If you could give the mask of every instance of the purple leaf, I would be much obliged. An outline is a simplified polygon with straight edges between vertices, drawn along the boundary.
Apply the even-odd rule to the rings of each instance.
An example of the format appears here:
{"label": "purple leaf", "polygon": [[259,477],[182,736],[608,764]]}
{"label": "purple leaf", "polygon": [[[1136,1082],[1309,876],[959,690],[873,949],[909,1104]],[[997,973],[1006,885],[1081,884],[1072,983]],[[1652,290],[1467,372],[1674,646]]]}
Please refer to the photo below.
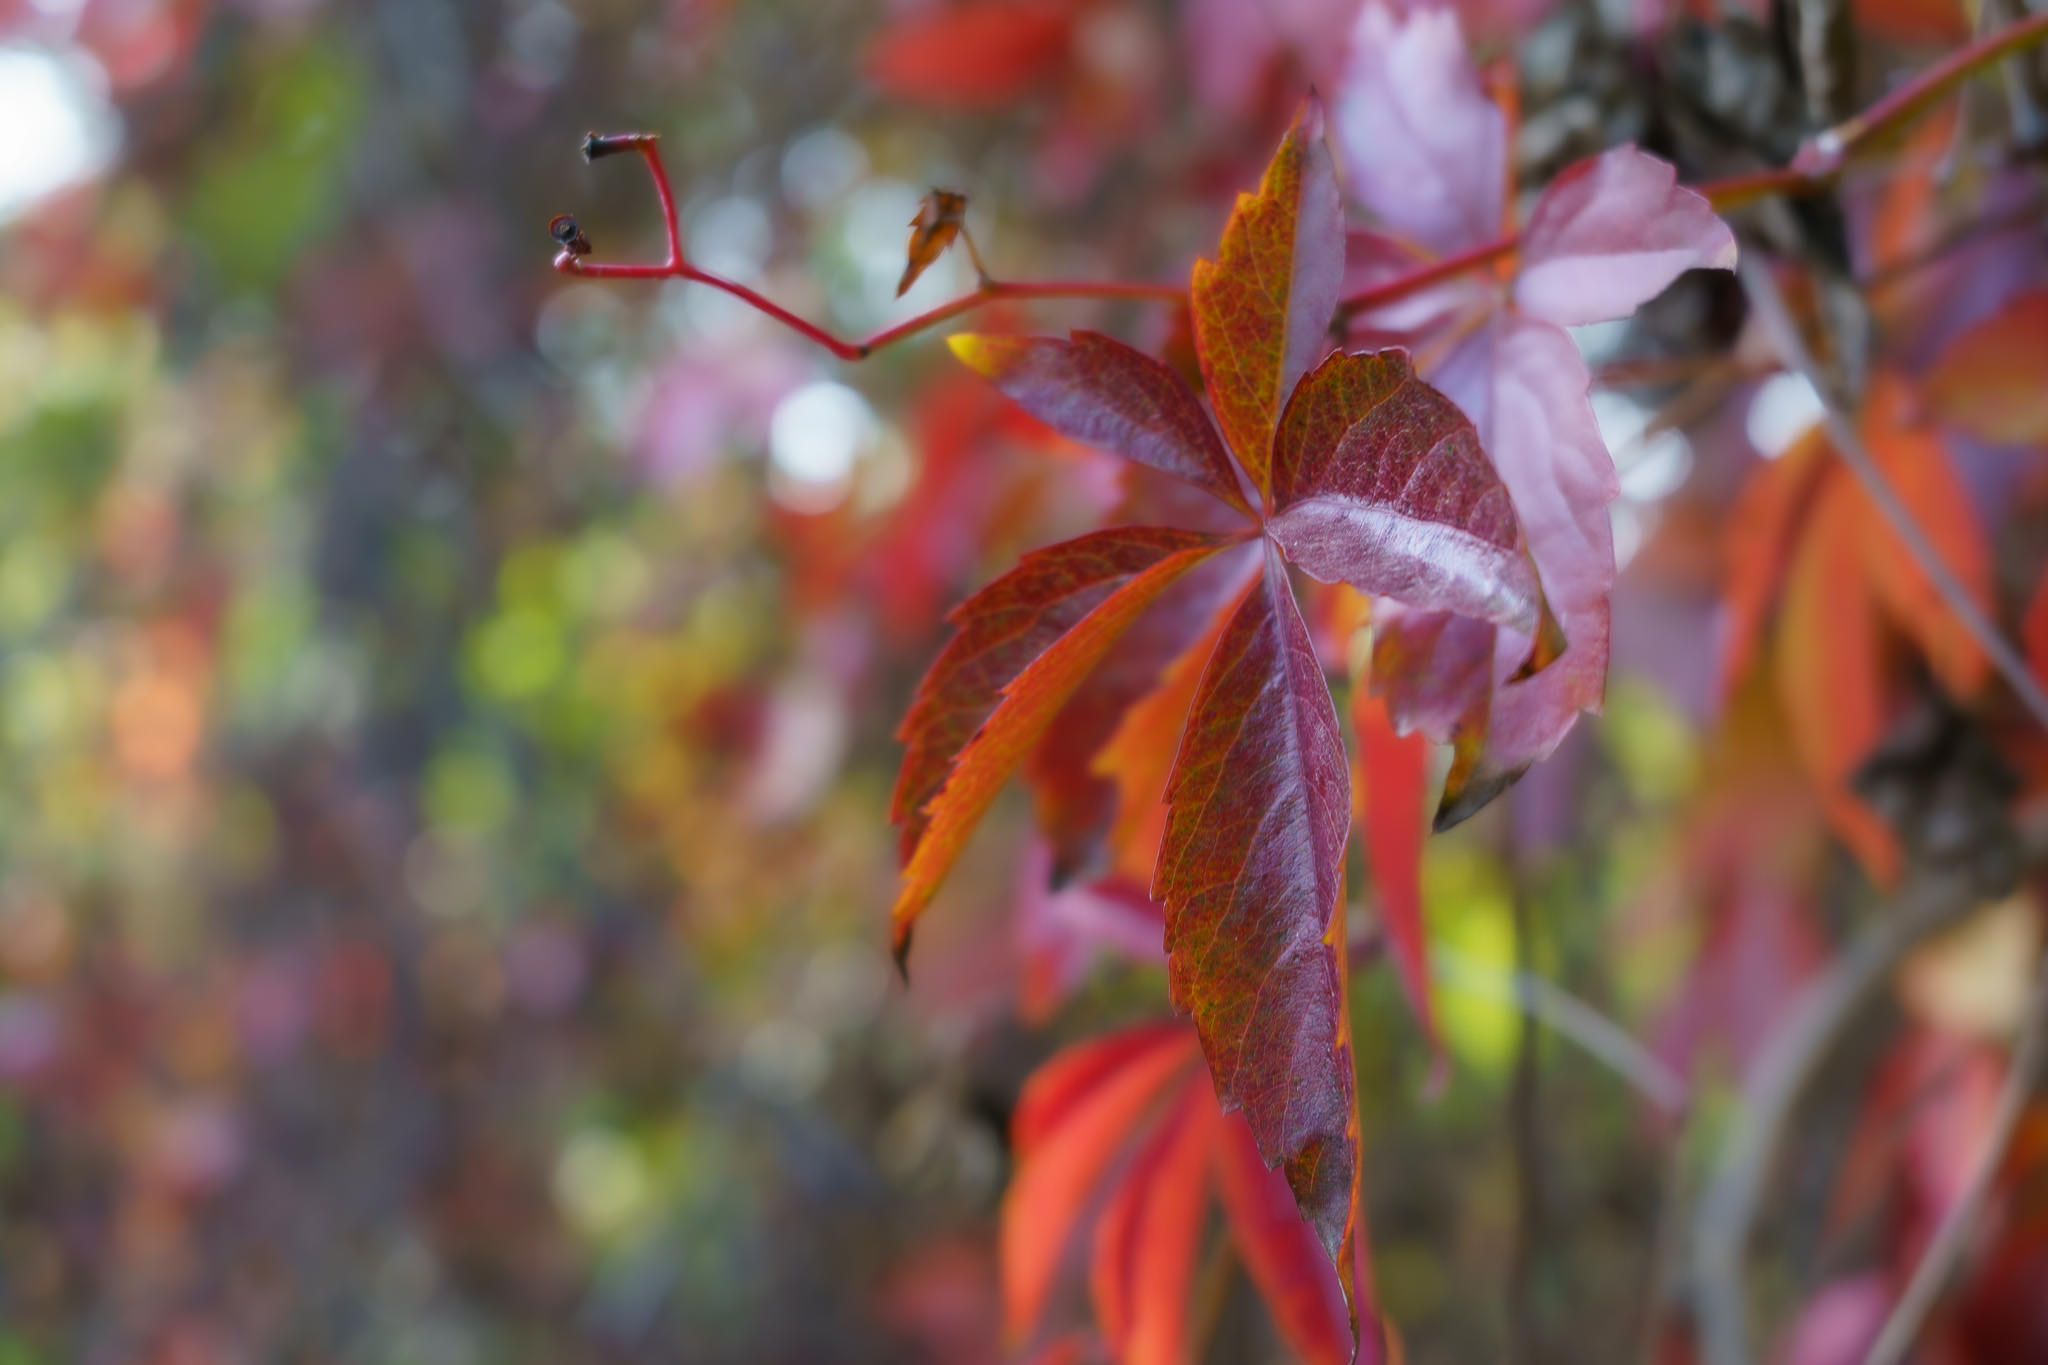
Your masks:
{"label": "purple leaf", "polygon": [[1222,442],[1194,393],[1166,365],[1116,340],[1092,331],[1075,331],[1070,338],[963,334],[948,339],[953,352],[1030,414],[1074,441],[1121,455],[1177,477],[1246,512],[1250,510]]}
{"label": "purple leaf", "polygon": [[1417,379],[1404,351],[1386,351],[1367,355],[1334,354],[1300,381],[1283,414],[1275,446],[1271,535],[1293,561],[1321,582],[1347,582],[1368,593],[1533,630],[1537,621],[1537,589],[1507,490],[1482,452],[1475,428],[1446,397]]}
{"label": "purple leaf", "polygon": [[1420,9],[1400,18],[1376,1],[1362,10],[1353,33],[1351,61],[1335,98],[1335,129],[1350,191],[1391,230],[1436,253],[1450,253],[1488,241],[1502,234],[1506,128],[1502,110],[1484,94],[1468,56],[1456,13],[1448,9]]}
{"label": "purple leaf", "polygon": [[1338,718],[1313,645],[1276,550],[1268,550],[1265,571],[1236,606],[1202,677],[1168,789],[1168,822],[1153,890],[1166,907],[1169,980],[1174,1003],[1193,1016],[1223,1104],[1243,1110],[1266,1163],[1284,1168],[1296,1201],[1334,1262],[1350,1227],[1350,1191],[1356,1153],[1353,1071],[1344,1008],[1341,868],[1350,819],[1349,779]]}

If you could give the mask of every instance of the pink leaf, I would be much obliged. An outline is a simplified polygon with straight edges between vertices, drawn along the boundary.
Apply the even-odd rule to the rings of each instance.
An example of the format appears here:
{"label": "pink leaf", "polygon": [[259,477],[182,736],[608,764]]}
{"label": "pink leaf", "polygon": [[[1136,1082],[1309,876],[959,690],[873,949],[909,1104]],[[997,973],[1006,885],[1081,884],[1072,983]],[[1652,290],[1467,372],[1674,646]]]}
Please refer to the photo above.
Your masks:
{"label": "pink leaf", "polygon": [[1676,184],[1676,170],[1669,164],[1626,144],[1572,165],[1545,188],[1523,230],[1515,302],[1525,313],[1565,327],[1622,318],[1661,292],[1687,268],[1733,269],[1738,252],[1733,234],[1702,196]]}
{"label": "pink leaf", "polygon": [[1336,140],[1341,150],[1349,189],[1389,228],[1436,253],[1454,252],[1492,239],[1502,232],[1506,128],[1502,111],[1485,95],[1469,59],[1456,14],[1448,9],[1422,9],[1400,18],[1376,1],[1363,9],[1353,33],[1351,60],[1334,99]]}
{"label": "pink leaf", "polygon": [[1617,475],[1588,402],[1590,375],[1572,339],[1558,327],[1503,312],[1450,354],[1434,376],[1437,385],[1470,415],[1513,501],[1549,602],[1560,619],[1567,645],[1561,659],[1524,681],[1508,682],[1528,654],[1528,640],[1504,630],[1495,663],[1497,684],[1489,741],[1489,768],[1510,774],[1551,753],[1583,710],[1599,710],[1603,697],[1608,656],[1609,600],[1616,569],[1608,507],[1618,493]]}

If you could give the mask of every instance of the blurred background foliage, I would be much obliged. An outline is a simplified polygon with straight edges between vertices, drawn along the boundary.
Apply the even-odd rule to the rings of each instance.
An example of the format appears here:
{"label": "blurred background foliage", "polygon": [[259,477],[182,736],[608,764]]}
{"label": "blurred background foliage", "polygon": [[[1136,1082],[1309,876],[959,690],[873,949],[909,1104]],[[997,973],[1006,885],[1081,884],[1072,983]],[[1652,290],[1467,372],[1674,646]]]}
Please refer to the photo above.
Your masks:
{"label": "blurred background foliage", "polygon": [[[884,6],[775,0],[0,0],[0,847],[0,1363],[996,1361],[992,1226],[1006,1171],[1004,1122],[1022,1076],[1060,1043],[1161,1008],[1158,970],[1108,964],[1062,1005],[1017,906],[1028,810],[1013,798],[934,913],[907,993],[887,965],[883,919],[894,889],[892,726],[956,599],[1029,546],[1094,523],[1116,495],[1110,468],[1013,418],[933,342],[844,368],[711,290],[566,282],[549,270],[548,216],[572,208],[607,258],[655,253],[659,226],[638,168],[576,158],[587,127],[660,131],[695,258],[851,335],[908,315],[972,284],[956,252],[896,301],[905,227],[927,184],[965,188],[981,249],[1007,277],[1178,278],[1260,163],[1314,59],[1279,46],[1247,74],[1188,47],[1177,5],[1097,5],[1078,74],[986,110],[939,111],[878,93],[857,59]],[[1507,966],[1516,884],[1546,927],[1542,966],[1648,1028],[1700,937],[1698,917],[1623,915],[1681,861],[1679,822],[1701,770],[1699,700],[1679,685],[1617,680],[1609,718],[1517,793],[1515,843],[1489,818],[1430,850],[1432,932],[1466,962]],[[1499,1002],[1450,991],[1440,1001],[1455,1064],[1441,1100],[1400,990],[1383,969],[1363,978],[1357,1011],[1381,1291],[1416,1360],[1493,1359],[1503,1327],[1469,1293],[1503,1275],[1515,1195],[1500,1119],[1518,1028]],[[1546,1141],[1561,1149],[1549,1217],[1571,1232],[1537,1274],[1570,1290],[1591,1360],[1629,1349],[1662,1177],[1661,1136],[1609,1074],[1546,1043]],[[1217,1328],[1243,1359],[1279,1356],[1239,1281]],[[1165,343],[1158,309],[1063,305],[1046,313]],[[1622,515],[1650,517],[1677,480],[1638,471]],[[1524,53],[1536,79],[1573,53],[1580,27]],[[1609,136],[1598,107],[1531,153]]]}

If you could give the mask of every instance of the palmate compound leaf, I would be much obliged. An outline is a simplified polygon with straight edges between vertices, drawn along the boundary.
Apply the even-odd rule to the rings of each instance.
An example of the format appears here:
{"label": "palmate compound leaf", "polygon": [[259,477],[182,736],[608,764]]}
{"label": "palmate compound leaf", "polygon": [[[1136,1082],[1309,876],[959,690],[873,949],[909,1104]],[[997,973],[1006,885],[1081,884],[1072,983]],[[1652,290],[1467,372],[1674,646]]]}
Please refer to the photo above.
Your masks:
{"label": "palmate compound leaf", "polygon": [[899,964],[907,954],[910,930],[1007,778],[1117,638],[1150,603],[1190,569],[1228,544],[1232,538],[1163,528],[1120,528],[1088,535],[1033,553],[1016,569],[965,603],[954,615],[962,629],[929,671],[900,732],[908,747],[894,799],[894,816],[904,824],[904,884],[892,913],[892,935]]}
{"label": "palmate compound leaf", "polygon": [[1350,817],[1349,782],[1337,715],[1317,656],[1276,550],[1268,548],[1266,569],[1236,606],[1201,680],[1168,789],[1169,817],[1152,891],[1166,907],[1169,977],[1174,1005],[1193,1016],[1225,1108],[1242,1108],[1267,1164],[1280,1167],[1330,1260],[1340,1262],[1352,1238],[1352,1185],[1357,1157],[1356,1114],[1346,1012],[1341,870]]}
{"label": "palmate compound leaf", "polygon": [[1344,253],[1342,212],[1318,101],[1312,96],[1303,106],[1264,175],[1257,195],[1241,195],[1227,224],[1216,261],[1198,260],[1192,273],[1191,306],[1200,363],[1219,424],[1232,452],[1261,493],[1268,487],[1271,446],[1280,411],[1296,381],[1330,348],[1328,328],[1342,286]]}

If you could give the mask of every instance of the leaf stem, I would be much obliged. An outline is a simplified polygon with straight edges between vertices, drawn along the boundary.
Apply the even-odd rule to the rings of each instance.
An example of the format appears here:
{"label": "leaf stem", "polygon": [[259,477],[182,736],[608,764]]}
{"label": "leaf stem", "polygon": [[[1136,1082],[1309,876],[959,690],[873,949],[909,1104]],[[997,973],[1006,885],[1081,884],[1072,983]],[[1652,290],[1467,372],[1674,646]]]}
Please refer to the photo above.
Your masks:
{"label": "leaf stem", "polygon": [[554,258],[554,267],[563,274],[596,279],[682,279],[720,289],[845,361],[856,361],[955,317],[1001,299],[1130,299],[1176,301],[1186,298],[1186,290],[1176,285],[1121,282],[1055,281],[1016,283],[988,279],[975,252],[975,265],[982,278],[974,290],[859,341],[844,340],[738,282],[690,263],[685,255],[673,193],[654,134],[627,134],[585,139],[586,157],[591,159],[617,151],[636,150],[646,164],[661,208],[666,239],[667,257],[659,263],[590,262],[573,250],[564,249]]}
{"label": "leaf stem", "polygon": [[[1980,70],[2048,39],[2048,10],[2029,16],[1964,45],[1851,118],[1808,138],[1788,166],[1727,177],[1692,187],[1721,212],[1741,207],[1765,198],[1824,189],[1837,179],[1853,154],[1902,129]],[[1511,256],[1519,247],[1519,235],[1513,233],[1430,263],[1340,300],[1335,318],[1339,326],[1360,313],[1384,307],[1451,278]]]}
{"label": "leaf stem", "polygon": [[1772,276],[1770,266],[1752,254],[1744,253],[1737,268],[1758,320],[1787,367],[1805,378],[1821,401],[1824,422],[1836,452],[1848,466],[1940,596],[2034,718],[2048,729],[2048,699],[2016,649],[2006,640],[1928,538],[1872,456],[1804,340]]}

